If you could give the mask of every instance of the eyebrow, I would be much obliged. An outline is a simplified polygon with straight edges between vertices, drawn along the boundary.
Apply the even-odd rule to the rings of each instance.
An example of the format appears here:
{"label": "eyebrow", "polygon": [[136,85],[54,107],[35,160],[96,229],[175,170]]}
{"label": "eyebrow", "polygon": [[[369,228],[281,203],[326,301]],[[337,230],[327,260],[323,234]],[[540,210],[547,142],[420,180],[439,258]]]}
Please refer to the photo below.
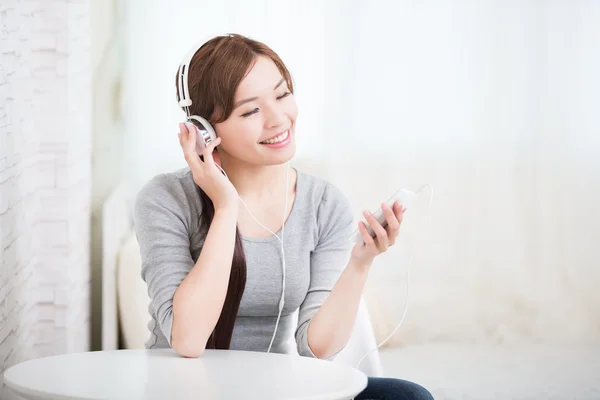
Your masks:
{"label": "eyebrow", "polygon": [[[235,109],[244,104],[258,99],[258,97],[251,97],[253,98],[249,98],[236,102],[238,103],[235,103],[233,108]],[[285,82],[285,78],[282,78],[273,89],[274,90],[275,90]]]}

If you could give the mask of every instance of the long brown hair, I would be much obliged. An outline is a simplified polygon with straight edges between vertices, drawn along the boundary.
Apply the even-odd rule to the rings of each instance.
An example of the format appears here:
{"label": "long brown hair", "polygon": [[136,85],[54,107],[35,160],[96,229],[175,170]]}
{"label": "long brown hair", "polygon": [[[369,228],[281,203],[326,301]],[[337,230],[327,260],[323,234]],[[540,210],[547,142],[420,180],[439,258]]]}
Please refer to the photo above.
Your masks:
{"label": "long brown hair", "polygon": [[[259,56],[265,56],[273,61],[286,81],[290,91],[293,93],[293,85],[290,73],[278,55],[265,44],[237,34],[230,34],[215,37],[203,44],[193,57],[189,67],[188,81],[189,93],[193,103],[190,109],[191,115],[202,116],[213,125],[227,120],[233,111],[234,97],[239,85]],[[219,319],[206,345],[206,349],[229,349],[234,326],[246,281],[246,261],[239,230],[237,227],[230,277],[226,297]],[[214,216],[214,204],[200,187],[199,194],[202,206],[201,223],[207,232]]]}

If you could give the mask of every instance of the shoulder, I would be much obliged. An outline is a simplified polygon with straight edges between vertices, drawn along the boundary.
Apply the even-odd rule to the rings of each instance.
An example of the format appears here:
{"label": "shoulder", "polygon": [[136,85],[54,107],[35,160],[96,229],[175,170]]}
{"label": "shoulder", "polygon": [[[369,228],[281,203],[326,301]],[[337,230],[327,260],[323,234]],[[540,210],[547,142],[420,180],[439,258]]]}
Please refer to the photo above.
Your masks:
{"label": "shoulder", "polygon": [[152,218],[158,215],[170,214],[179,217],[184,223],[192,220],[191,215],[199,211],[200,200],[199,195],[199,188],[195,185],[189,168],[184,168],[170,172],[158,174],[144,184],[135,197],[134,214],[137,220],[144,218]]}
{"label": "shoulder", "polygon": [[319,231],[324,231],[341,226],[345,227],[353,225],[353,214],[351,205],[349,200],[341,188],[329,180],[313,175],[305,173],[299,171],[299,189],[309,202],[315,215]]}
{"label": "shoulder", "polygon": [[312,204],[319,207],[325,205],[329,206],[333,205],[349,207],[349,203],[348,199],[341,189],[335,184],[328,180],[321,177],[300,171],[298,171],[299,177],[299,181],[301,186],[300,190],[304,192],[303,194],[309,198]]}
{"label": "shoulder", "polygon": [[189,168],[185,168],[170,172],[158,174],[145,183],[137,194],[137,199],[142,199],[159,194],[170,194],[176,196],[189,191],[189,181],[193,182]]}

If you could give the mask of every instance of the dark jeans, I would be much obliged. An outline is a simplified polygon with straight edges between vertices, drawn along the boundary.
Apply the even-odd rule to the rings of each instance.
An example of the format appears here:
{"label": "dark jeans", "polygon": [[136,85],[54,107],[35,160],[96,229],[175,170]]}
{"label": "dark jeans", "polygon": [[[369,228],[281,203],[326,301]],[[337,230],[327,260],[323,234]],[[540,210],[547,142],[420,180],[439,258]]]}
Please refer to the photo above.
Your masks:
{"label": "dark jeans", "polygon": [[427,389],[415,383],[409,381],[392,378],[368,377],[368,386],[359,394],[355,398],[355,400],[435,400]]}

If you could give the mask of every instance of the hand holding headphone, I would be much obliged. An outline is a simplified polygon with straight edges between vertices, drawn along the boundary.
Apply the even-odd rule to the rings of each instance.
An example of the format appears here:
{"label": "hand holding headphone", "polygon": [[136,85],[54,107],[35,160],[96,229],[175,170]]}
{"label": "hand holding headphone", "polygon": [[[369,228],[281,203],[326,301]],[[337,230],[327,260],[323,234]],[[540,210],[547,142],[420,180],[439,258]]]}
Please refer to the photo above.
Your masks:
{"label": "hand holding headphone", "polygon": [[191,169],[195,183],[205,191],[212,201],[216,209],[220,207],[226,207],[233,204],[237,206],[238,202],[238,193],[219,164],[213,159],[213,151],[220,141],[213,126],[203,117],[196,115],[191,115],[190,107],[193,103],[189,93],[188,76],[191,60],[200,47],[193,47],[186,55],[179,67],[177,76],[178,94],[177,98],[179,106],[186,112],[186,120],[184,124],[180,124],[180,132],[179,137],[186,161]]}
{"label": "hand holding headphone", "polygon": [[[194,181],[209,197],[212,201],[216,210],[222,208],[238,207],[238,194],[235,188],[228,178],[224,174],[220,166],[215,160],[213,156],[213,152],[216,146],[220,143],[221,139],[217,138],[203,145],[199,146],[197,142],[199,134],[195,125],[188,125],[181,123],[180,125],[179,142],[182,148],[185,159],[192,173]],[[204,159],[199,158],[200,154]],[[200,153],[197,151],[201,147]]]}

